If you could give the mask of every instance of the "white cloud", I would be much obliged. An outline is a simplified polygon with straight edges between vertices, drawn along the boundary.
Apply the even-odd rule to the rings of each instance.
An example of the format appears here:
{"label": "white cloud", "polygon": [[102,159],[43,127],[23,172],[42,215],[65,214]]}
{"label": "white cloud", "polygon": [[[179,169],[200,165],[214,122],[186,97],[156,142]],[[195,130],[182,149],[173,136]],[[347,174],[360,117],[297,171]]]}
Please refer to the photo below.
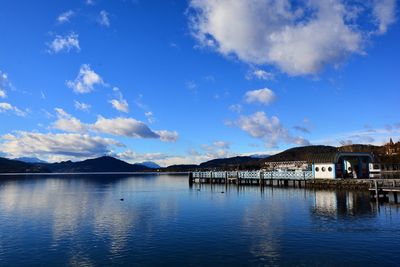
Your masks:
{"label": "white cloud", "polygon": [[233,105],[229,106],[229,110],[233,112],[240,113],[242,112],[242,105],[238,104],[231,104]]}
{"label": "white cloud", "polygon": [[230,144],[229,142],[218,140],[220,141],[214,141],[211,145],[207,144],[205,144],[201,145],[201,147],[204,152],[203,159],[204,161],[219,158],[225,158],[229,157],[236,156],[236,154],[230,152]]}
{"label": "white cloud", "polygon": [[100,11],[99,18],[98,20],[100,25],[107,27],[111,26],[110,25],[110,21],[108,12],[105,11],[105,10],[101,10],[103,11]]}
{"label": "white cloud", "polygon": [[124,99],[122,94],[119,88],[115,87],[113,89],[118,99],[113,99],[109,101],[112,105],[114,109],[119,110],[117,111],[128,113],[129,111],[129,106],[128,102]]}
{"label": "white cloud", "polygon": [[64,110],[60,108],[55,108],[56,111],[58,119],[54,122],[52,126],[53,128],[68,132],[73,132],[84,133],[88,131],[88,126],[76,118],[65,112]]}
{"label": "white cloud", "polygon": [[13,106],[12,105],[8,103],[3,102],[1,103],[0,104],[0,112],[8,111],[9,110],[13,110]]}
{"label": "white cloud", "polygon": [[256,70],[252,70],[247,73],[246,78],[247,79],[249,80],[254,78],[262,80],[272,80],[276,77],[275,76],[273,73],[265,71],[261,69],[254,69]]}
{"label": "white cloud", "polygon": [[129,111],[129,106],[126,100],[124,99],[119,100],[115,99],[111,100],[110,101],[110,102],[115,109],[122,112],[128,113]]}
{"label": "white cloud", "polygon": [[115,155],[115,156],[123,160],[128,162],[133,163],[148,161],[152,161],[164,167],[176,164],[197,164],[209,159],[204,156],[198,155],[193,156],[193,155],[189,156],[183,155],[172,155],[161,153],[139,153],[129,149]]}
{"label": "white cloud", "polygon": [[163,153],[138,153],[132,150],[128,149],[128,150],[116,154],[116,157],[128,162],[133,163],[148,161],[154,161],[163,160],[169,157],[171,157],[170,156]]}
{"label": "white cloud", "polygon": [[91,106],[91,105],[81,102],[75,100],[74,103],[74,105],[77,110],[86,111],[86,112],[90,110]]}
{"label": "white cloud", "polygon": [[0,105],[0,113],[11,112],[12,112],[16,115],[21,117],[25,117],[27,114],[27,112],[21,110],[17,107],[5,102],[1,102]]}
{"label": "white cloud", "polygon": [[198,88],[197,84],[193,81],[188,81],[187,80],[186,85],[187,88],[195,93],[197,93]]}
{"label": "white cloud", "polygon": [[104,85],[104,83],[102,79],[97,73],[92,70],[88,64],[83,64],[80,68],[80,69],[79,73],[77,77],[74,81],[69,80],[68,82],[67,80],[67,86],[77,93],[88,93],[94,90],[94,86],[97,85]]}
{"label": "white cloud", "polygon": [[273,91],[267,88],[263,88],[263,89],[254,90],[246,92],[245,97],[246,102],[249,103],[260,103],[264,105],[267,105],[273,102],[276,98],[276,97]]}
{"label": "white cloud", "polygon": [[6,89],[8,89],[15,90],[15,89],[12,84],[9,80],[8,78],[8,74],[3,72],[0,69],[0,98],[5,98],[7,97],[7,93]]}
{"label": "white cloud", "polygon": [[120,117],[109,119],[99,116],[94,124],[83,123],[78,119],[69,114],[60,108],[56,108],[57,120],[52,124],[52,128],[68,132],[85,133],[89,131],[117,136],[120,136],[136,138],[150,138],[159,139],[164,142],[175,142],[178,137],[178,133],[175,131],[169,131],[165,130],[155,131],[151,130],[145,123],[132,118],[126,118]]}
{"label": "white cloud", "polygon": [[304,145],[308,145],[311,143],[309,141],[301,137],[292,136],[288,130],[281,124],[279,118],[275,116],[268,118],[265,113],[260,111],[248,116],[240,116],[238,120],[231,123],[249,134],[253,137],[263,139],[266,143],[266,147],[276,147],[279,142],[283,142],[291,144]]}
{"label": "white cloud", "polygon": [[74,49],[79,52],[80,51],[80,47],[79,43],[78,34],[74,33],[70,33],[69,35],[63,36],[57,35],[54,40],[50,43],[48,45],[49,49],[48,52],[51,53],[58,53],[64,51],[68,52]]}
{"label": "white cloud", "polygon": [[176,142],[178,138],[179,134],[175,131],[159,130],[161,131],[156,131],[157,135],[159,135],[160,140],[164,142]]}
{"label": "white cloud", "polygon": [[120,98],[119,100],[115,99],[113,99],[109,101],[112,105],[114,109],[119,110],[117,111],[128,113],[129,111],[129,106],[128,102],[124,99],[123,100],[122,94],[120,94]]}
{"label": "white cloud", "polygon": [[154,123],[155,121],[155,119],[153,113],[150,111],[146,112],[145,111],[145,115],[149,123]]}
{"label": "white cloud", "polygon": [[122,147],[122,144],[114,140],[106,138],[102,138],[97,136],[90,136],[86,134],[68,134],[64,133],[60,134],[28,132],[21,131],[14,134],[8,134],[1,137],[3,141],[0,145],[0,150],[4,152],[9,157],[31,156],[52,161],[55,159],[78,159],[101,156],[110,153],[112,145]]}
{"label": "white cloud", "polygon": [[144,98],[142,94],[139,94],[137,99],[135,101],[136,106],[141,109],[146,110],[150,109],[149,108],[146,104],[143,103],[143,98]]}
{"label": "white cloud", "polygon": [[388,142],[391,137],[394,140],[400,140],[400,128],[397,123],[392,124],[388,124],[381,128],[372,128],[372,126],[364,127],[361,129],[349,132],[342,132],[334,133],[329,136],[326,136],[324,139],[312,140],[313,143],[320,144],[338,146],[338,145],[355,144],[368,144],[380,146]]}
{"label": "white cloud", "polygon": [[[254,0],[250,2],[245,0],[191,0],[188,16],[192,34],[201,46],[210,47],[224,55],[236,55],[240,60],[252,64],[266,64],[273,65],[289,75],[305,75],[318,73],[327,65],[336,66],[344,61],[349,55],[363,53],[366,34],[375,21],[368,21],[372,12],[378,20],[380,31],[384,32],[389,24],[393,22],[395,4],[395,0],[376,1],[373,11],[371,7],[358,8],[362,3],[358,1],[353,2],[341,0],[320,1],[316,0],[304,0],[293,3],[288,0],[275,1],[269,0]],[[355,24],[359,15],[367,19],[364,24]],[[361,10],[358,14],[355,10]]]}
{"label": "white cloud", "polygon": [[213,142],[213,144],[215,147],[229,149],[230,147],[230,143],[225,141],[217,141]]}
{"label": "white cloud", "polygon": [[200,154],[197,150],[193,149],[188,151],[187,155],[174,155],[162,153],[139,153],[129,149],[120,153],[117,153],[116,156],[121,159],[132,163],[148,161],[152,161],[155,162],[161,166],[168,166],[176,164],[198,164],[212,159],[219,158],[223,158],[230,157],[238,155],[229,151],[229,143],[224,141],[216,141],[209,145],[205,144],[201,145],[202,151]]}
{"label": "white cloud", "polygon": [[57,17],[57,21],[60,23],[64,23],[69,22],[71,17],[75,14],[75,12],[71,10],[69,10],[61,14]]}
{"label": "white cloud", "polygon": [[383,34],[387,32],[387,28],[396,21],[396,0],[374,0],[373,3],[373,13],[377,21],[378,25],[378,32],[379,34]]}
{"label": "white cloud", "polygon": [[124,118],[120,117],[112,119],[107,119],[103,117],[99,116],[97,120],[93,125],[92,128],[96,131],[113,135],[119,136],[123,136],[137,138],[159,138],[160,136],[149,128],[147,125],[140,121],[136,120],[132,118]]}
{"label": "white cloud", "polygon": [[95,1],[93,0],[87,0],[84,2],[88,5],[95,5]]}
{"label": "white cloud", "polygon": [[0,98],[6,98],[7,97],[6,92],[6,91],[0,88]]}

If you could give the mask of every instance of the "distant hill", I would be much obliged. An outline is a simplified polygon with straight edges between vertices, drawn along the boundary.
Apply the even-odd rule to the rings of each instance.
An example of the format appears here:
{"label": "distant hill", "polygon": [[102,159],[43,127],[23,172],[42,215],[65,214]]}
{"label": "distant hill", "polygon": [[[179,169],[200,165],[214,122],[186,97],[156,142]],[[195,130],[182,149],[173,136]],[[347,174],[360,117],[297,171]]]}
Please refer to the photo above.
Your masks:
{"label": "distant hill", "polygon": [[185,172],[194,171],[199,169],[198,166],[200,165],[190,164],[186,164],[188,165],[182,164],[180,165],[171,165],[167,167],[161,169],[161,171],[166,172]]}
{"label": "distant hill", "polygon": [[141,165],[145,166],[149,168],[155,169],[162,168],[159,165],[154,162],[150,161],[146,161],[146,162],[139,163],[135,163],[135,165]]}
{"label": "distant hill", "polygon": [[147,171],[152,170],[144,165],[134,164],[130,164],[118,159],[111,157],[107,156],[103,156],[98,158],[86,160],[78,162],[73,162],[69,161],[57,163],[49,164],[48,168],[53,172],[67,173],[76,172],[130,172]]}
{"label": "distant hill", "polygon": [[131,164],[115,158],[107,156],[77,162],[67,161],[56,163],[44,163],[40,160],[32,158],[19,158],[23,160],[38,161],[32,163],[19,160],[12,160],[0,157],[0,173],[39,173],[50,172],[57,173],[88,172],[149,172],[153,171],[172,172],[185,172],[199,170],[247,170],[258,169],[264,167],[266,162],[283,161],[293,161],[298,160],[307,161],[316,154],[325,154],[334,153],[339,151],[348,152],[366,152],[373,153],[377,161],[386,162],[400,163],[400,155],[386,155],[384,146],[362,145],[357,144],[339,147],[327,146],[313,146],[297,147],[289,149],[277,154],[265,157],[260,155],[244,156],[238,156],[229,158],[215,159],[199,164],[177,165],[173,165],[163,168],[153,162],[147,162]]}
{"label": "distant hill", "polygon": [[354,144],[350,145],[347,145],[339,147],[338,150],[344,152],[364,152],[373,153],[376,155],[384,155],[386,151],[385,147],[383,146],[379,146],[360,144]]}
{"label": "distant hill", "polygon": [[250,157],[255,158],[267,158],[271,156],[272,155],[264,154],[252,154],[254,155],[250,155]]}
{"label": "distant hill", "polygon": [[258,158],[254,158],[250,156],[237,156],[235,157],[227,158],[215,159],[202,163],[198,165],[193,164],[185,165],[175,165],[169,166],[165,168],[162,168],[162,171],[177,172],[185,172],[199,170],[231,170],[256,169],[260,167],[262,163],[262,159]]}
{"label": "distant hill", "polygon": [[254,158],[250,156],[237,156],[235,157],[211,160],[200,164],[198,168],[205,169],[225,169],[229,170],[246,169],[251,169],[258,168],[260,165],[261,160],[258,158]]}
{"label": "distant hill", "polygon": [[4,158],[0,158],[0,173],[62,173],[85,172],[143,172],[154,171],[150,168],[140,164],[130,164],[112,157],[106,156],[77,162],[67,161],[56,163],[29,163],[21,161],[8,159]]}
{"label": "distant hill", "polygon": [[24,162],[16,160],[12,160],[4,158],[0,158],[0,173],[24,173],[28,172],[33,173],[40,173],[47,172],[50,170],[45,166],[43,166]]}
{"label": "distant hill", "polygon": [[21,158],[16,158],[13,160],[21,161],[27,163],[46,163],[48,162],[38,159],[40,158],[32,157],[19,157]]}

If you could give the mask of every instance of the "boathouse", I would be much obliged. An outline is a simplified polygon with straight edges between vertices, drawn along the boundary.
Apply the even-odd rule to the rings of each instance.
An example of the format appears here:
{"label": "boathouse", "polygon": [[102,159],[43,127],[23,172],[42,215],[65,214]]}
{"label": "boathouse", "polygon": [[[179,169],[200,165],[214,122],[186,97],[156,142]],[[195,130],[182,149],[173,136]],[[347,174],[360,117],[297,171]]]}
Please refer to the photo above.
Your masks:
{"label": "boathouse", "polygon": [[266,162],[266,169],[274,171],[304,171],[311,170],[313,178],[322,179],[349,178],[369,178],[370,174],[370,163],[374,162],[372,153],[352,152],[336,152],[334,153],[326,153],[314,154],[300,161],[296,161]]}

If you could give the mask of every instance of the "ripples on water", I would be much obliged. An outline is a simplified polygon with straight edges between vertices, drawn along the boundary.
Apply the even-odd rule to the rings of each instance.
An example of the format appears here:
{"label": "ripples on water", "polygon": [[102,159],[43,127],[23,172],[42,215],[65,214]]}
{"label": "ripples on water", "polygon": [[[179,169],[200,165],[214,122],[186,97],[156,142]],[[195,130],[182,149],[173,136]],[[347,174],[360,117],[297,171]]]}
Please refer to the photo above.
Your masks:
{"label": "ripples on water", "polygon": [[384,204],[377,205],[369,200],[369,192],[324,191],[284,188],[237,187],[233,185],[227,188],[222,185],[195,185],[190,189],[186,176],[161,174],[163,175],[126,175],[5,177],[0,177],[0,266],[108,266],[112,265],[141,266],[185,266],[228,265],[232,266],[295,265],[311,266],[328,265],[342,265],[363,266],[367,265],[394,266],[400,262],[400,205]]}

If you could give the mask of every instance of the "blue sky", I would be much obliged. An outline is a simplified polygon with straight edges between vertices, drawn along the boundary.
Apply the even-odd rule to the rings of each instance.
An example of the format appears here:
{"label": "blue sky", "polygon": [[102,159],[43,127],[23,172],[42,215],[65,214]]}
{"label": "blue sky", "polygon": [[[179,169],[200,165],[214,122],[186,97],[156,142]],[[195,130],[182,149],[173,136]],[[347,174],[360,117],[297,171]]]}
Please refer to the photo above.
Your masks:
{"label": "blue sky", "polygon": [[32,1],[2,0],[0,11],[0,152],[7,157],[33,156],[49,161],[78,160],[110,154],[130,162],[154,161],[162,165],[182,163],[198,163],[212,158],[259,153],[269,154],[295,146],[312,144],[335,145],[355,143],[384,144],[391,136],[396,142],[400,137],[399,98],[400,70],[398,7],[396,0],[368,1],[290,1],[250,0],[132,1],[116,0]]}

